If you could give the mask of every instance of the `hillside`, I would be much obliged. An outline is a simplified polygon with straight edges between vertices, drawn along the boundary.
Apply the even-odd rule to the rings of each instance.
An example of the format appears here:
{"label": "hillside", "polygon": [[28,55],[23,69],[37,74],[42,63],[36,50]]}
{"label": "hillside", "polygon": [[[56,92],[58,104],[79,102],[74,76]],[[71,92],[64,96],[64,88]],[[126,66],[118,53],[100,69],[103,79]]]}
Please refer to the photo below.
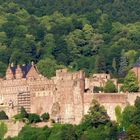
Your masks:
{"label": "hillside", "polygon": [[108,72],[117,77],[124,77],[127,72],[139,58],[140,52],[140,1],[138,0],[75,0],[29,0],[0,0],[0,72],[0,76],[4,76],[6,68],[9,63],[20,64],[24,64],[31,63],[32,60],[38,65],[40,72],[46,76],[51,77],[57,68],[68,67],[69,69],[76,70],[83,69],[89,75],[95,72]]}

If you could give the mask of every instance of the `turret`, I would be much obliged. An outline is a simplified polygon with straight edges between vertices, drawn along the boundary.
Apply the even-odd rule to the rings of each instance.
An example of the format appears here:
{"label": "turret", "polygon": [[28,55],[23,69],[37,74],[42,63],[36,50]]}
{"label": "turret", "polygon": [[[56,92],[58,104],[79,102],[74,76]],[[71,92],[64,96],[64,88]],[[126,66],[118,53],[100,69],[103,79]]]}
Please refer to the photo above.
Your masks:
{"label": "turret", "polygon": [[9,65],[6,71],[6,79],[9,80],[14,79],[14,77],[13,73],[11,69],[11,66]]}
{"label": "turret", "polygon": [[19,65],[18,64],[15,74],[15,78],[17,79],[21,79],[23,76],[22,70],[21,69]]}

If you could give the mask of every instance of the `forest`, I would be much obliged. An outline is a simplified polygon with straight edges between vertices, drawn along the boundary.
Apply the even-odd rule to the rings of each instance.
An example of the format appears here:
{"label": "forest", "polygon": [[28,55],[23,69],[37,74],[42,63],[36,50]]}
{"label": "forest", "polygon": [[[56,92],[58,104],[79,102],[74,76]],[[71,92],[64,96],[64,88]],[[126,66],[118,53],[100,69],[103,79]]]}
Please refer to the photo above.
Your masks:
{"label": "forest", "polygon": [[138,0],[66,0],[4,0],[0,0],[0,75],[2,78],[5,74],[6,69],[9,63],[18,64],[29,64],[33,61],[37,64],[39,71],[45,76],[49,78],[55,75],[55,70],[57,69],[66,67],[72,71],[76,71],[81,69],[85,71],[87,76],[89,76],[96,72],[100,73],[105,72],[109,73],[114,77],[121,78],[125,77],[126,73],[132,68],[135,62],[139,61],[140,49],[140,1]]}

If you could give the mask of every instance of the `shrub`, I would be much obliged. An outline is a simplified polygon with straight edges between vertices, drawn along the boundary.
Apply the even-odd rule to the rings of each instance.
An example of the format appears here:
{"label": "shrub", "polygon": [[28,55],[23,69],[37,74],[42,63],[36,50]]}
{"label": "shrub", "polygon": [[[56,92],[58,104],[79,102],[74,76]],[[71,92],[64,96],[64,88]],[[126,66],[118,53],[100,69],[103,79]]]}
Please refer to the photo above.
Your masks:
{"label": "shrub", "polygon": [[22,118],[28,118],[28,114],[24,107],[21,107],[21,109],[20,113]]}
{"label": "shrub", "polygon": [[137,78],[134,72],[133,71],[129,71],[129,72],[125,78],[124,80],[124,84],[121,89],[126,92],[126,91],[131,92],[138,92],[139,90],[139,83]]}
{"label": "shrub", "polygon": [[6,134],[8,129],[6,124],[4,122],[0,122],[0,140],[3,140],[4,138],[5,133]]}
{"label": "shrub", "polygon": [[15,114],[13,118],[16,120],[22,120],[23,119],[21,114],[16,114],[16,116]]}
{"label": "shrub", "polygon": [[122,119],[122,111],[120,106],[118,104],[115,108],[115,113],[116,119],[119,125],[120,123],[121,125]]}
{"label": "shrub", "polygon": [[36,123],[41,121],[40,116],[34,113],[30,113],[32,114],[29,114],[28,121],[29,119],[29,123]]}
{"label": "shrub", "polygon": [[7,120],[8,118],[8,117],[4,111],[1,111],[0,114],[0,120]]}
{"label": "shrub", "polygon": [[45,113],[41,115],[42,120],[44,121],[48,121],[50,117],[49,113]]}
{"label": "shrub", "polygon": [[94,94],[95,93],[99,93],[101,91],[102,92],[103,91],[103,87],[99,87],[95,86],[93,89]]}
{"label": "shrub", "polygon": [[104,88],[104,92],[109,93],[113,93],[117,92],[117,90],[115,84],[110,80],[108,80]]}

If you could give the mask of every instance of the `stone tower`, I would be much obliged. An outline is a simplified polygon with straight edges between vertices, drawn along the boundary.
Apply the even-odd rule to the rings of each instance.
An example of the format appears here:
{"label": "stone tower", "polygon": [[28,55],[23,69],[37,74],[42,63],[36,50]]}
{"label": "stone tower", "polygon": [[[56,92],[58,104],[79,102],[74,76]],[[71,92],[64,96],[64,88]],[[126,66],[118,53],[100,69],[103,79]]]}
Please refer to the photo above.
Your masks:
{"label": "stone tower", "polygon": [[76,124],[80,123],[82,116],[83,118],[84,112],[84,100],[83,102],[84,98],[83,100],[84,96],[85,82],[85,73],[83,71],[79,71],[76,76],[77,77],[75,81],[75,83],[73,89],[73,93],[74,99],[73,97],[74,101],[74,113],[75,123],[78,123]]}

